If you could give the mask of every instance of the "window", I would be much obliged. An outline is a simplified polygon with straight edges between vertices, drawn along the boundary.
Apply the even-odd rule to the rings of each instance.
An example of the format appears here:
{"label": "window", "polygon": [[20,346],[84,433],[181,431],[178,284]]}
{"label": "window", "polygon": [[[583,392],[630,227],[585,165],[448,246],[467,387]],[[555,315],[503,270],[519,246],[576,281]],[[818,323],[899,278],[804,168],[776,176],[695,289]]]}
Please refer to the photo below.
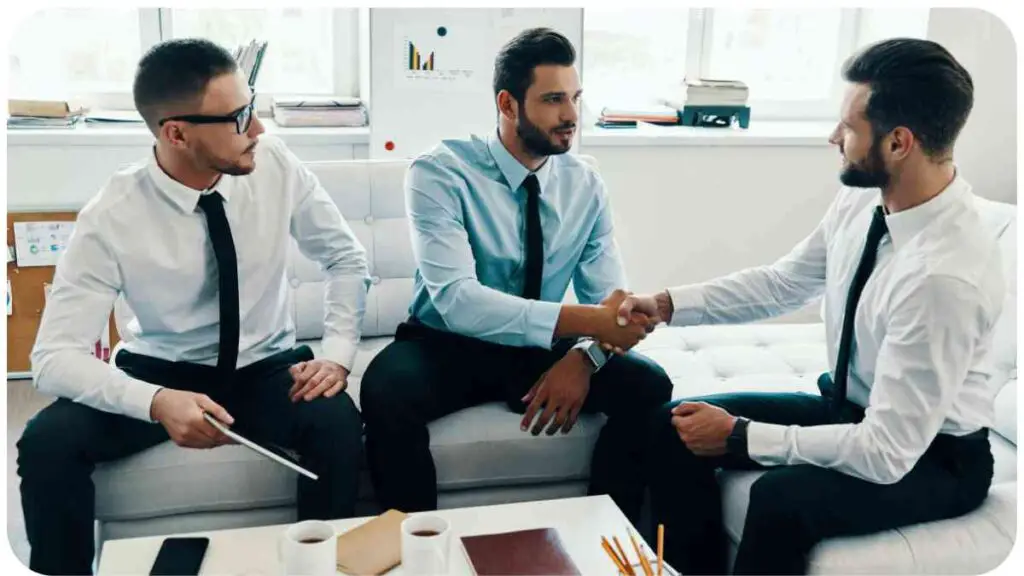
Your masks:
{"label": "window", "polygon": [[261,68],[256,85],[261,93],[330,94],[334,92],[333,41],[331,9],[286,8],[282,9],[254,9],[236,10],[214,9],[170,9],[170,26],[173,37],[204,37],[230,48],[245,44],[254,38],[268,40],[266,66]]}
{"label": "window", "polygon": [[[161,9],[46,9],[28,16],[14,31],[9,59],[11,96],[31,98],[82,99],[94,107],[131,108],[131,83],[138,60],[148,48],[164,39],[188,37],[206,37],[234,52],[235,48],[254,39],[268,41],[267,56],[255,86],[261,95],[282,94],[323,94],[354,95],[358,93],[358,9],[303,8],[223,10],[219,9]],[[259,106],[265,110],[268,99],[263,97]]]}
{"label": "window", "polygon": [[142,48],[139,10],[130,9],[51,9],[31,14],[13,30],[9,51],[10,91],[12,97],[66,98],[70,94],[109,92],[123,90],[130,85]]}
{"label": "window", "polygon": [[590,113],[599,115],[605,105],[627,106],[640,103],[637,94],[665,94],[678,85],[681,78],[680,71],[685,69],[687,54],[687,27],[688,11],[684,9],[647,9],[593,10],[584,8],[585,33],[582,68],[585,106]]}
{"label": "window", "polygon": [[742,80],[750,87],[751,114],[756,118],[821,119],[835,117],[841,95],[840,65],[854,50],[875,41],[894,36],[926,37],[928,9],[820,9],[585,10],[583,79],[588,109],[593,114],[605,106],[649,105],[666,98],[682,100],[682,82],[685,76]]}

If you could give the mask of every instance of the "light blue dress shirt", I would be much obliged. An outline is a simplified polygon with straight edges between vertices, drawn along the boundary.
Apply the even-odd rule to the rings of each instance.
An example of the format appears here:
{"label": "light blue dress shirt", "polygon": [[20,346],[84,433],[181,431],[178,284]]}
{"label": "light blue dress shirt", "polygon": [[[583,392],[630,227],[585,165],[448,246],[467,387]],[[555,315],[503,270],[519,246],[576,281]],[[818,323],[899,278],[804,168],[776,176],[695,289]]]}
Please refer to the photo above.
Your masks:
{"label": "light blue dress shirt", "polygon": [[614,234],[610,205],[603,181],[592,167],[570,154],[549,157],[536,173],[540,186],[540,210],[545,258],[540,301],[521,298],[525,277],[525,217],[527,193],[521,184],[531,172],[512,156],[494,133],[487,139],[474,136],[467,140],[447,140],[414,161],[406,178],[406,197],[417,269],[410,315],[427,326],[505,345],[551,348],[562,302],[571,281],[580,304],[597,304],[616,288],[625,288],[626,280]]}

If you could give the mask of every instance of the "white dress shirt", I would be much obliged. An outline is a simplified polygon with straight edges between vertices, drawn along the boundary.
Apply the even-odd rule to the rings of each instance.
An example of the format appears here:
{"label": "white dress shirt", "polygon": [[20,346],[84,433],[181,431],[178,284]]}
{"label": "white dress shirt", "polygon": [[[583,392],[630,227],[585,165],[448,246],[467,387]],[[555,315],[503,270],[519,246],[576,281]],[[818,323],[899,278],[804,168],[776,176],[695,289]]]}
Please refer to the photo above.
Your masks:
{"label": "white dress shirt", "polygon": [[[123,347],[132,352],[166,360],[216,365],[219,346],[219,301],[216,262],[198,199],[202,193],[177,182],[162,171],[153,154],[145,161],[116,173],[78,215],[73,235],[59,263],[32,354],[34,381],[39,390],[103,410],[149,420],[151,401],[159,387],[138,380],[92,356],[88,351],[106,325],[115,299],[121,294],[134,315],[128,324]],[[211,189],[222,194],[237,256],[239,295],[240,340],[237,367],[242,367],[295,346],[296,336],[286,275],[291,236],[305,255],[320,263],[328,277],[325,300],[325,332],[322,357],[352,369],[369,283],[366,253],[326,191],[279,139],[263,136],[255,151],[256,170],[245,176],[223,175]]]}
{"label": "white dress shirt", "polygon": [[[751,422],[748,428],[748,449],[751,459],[763,465],[813,464],[882,484],[897,482],[910,471],[938,433],[963,435],[992,425],[998,382],[990,378],[992,368],[987,358],[1006,290],[998,245],[975,209],[971,186],[958,175],[942,193],[924,204],[886,216],[888,232],[881,241],[876,265],[863,291],[855,317],[853,349],[848,382],[848,400],[866,408],[861,423],[800,427]],[[675,309],[673,325],[749,322],[796,310],[824,294],[823,310],[830,370],[835,370],[846,296],[865,243],[872,216],[880,198],[878,190],[842,189],[817,228],[787,255],[771,265],[749,269],[705,283],[669,289]]]}

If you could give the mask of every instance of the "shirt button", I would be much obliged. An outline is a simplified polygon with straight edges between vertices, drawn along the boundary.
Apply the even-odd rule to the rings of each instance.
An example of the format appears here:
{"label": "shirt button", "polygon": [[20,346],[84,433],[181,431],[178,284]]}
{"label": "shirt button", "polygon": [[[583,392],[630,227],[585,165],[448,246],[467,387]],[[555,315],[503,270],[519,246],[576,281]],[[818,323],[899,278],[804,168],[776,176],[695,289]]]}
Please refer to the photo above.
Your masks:
{"label": "shirt button", "polygon": [[381,282],[381,278],[378,276],[371,276],[371,281],[373,285],[379,285]]}
{"label": "shirt button", "polygon": [[372,225],[374,221],[373,215],[369,215],[364,218],[364,222],[368,225]]}

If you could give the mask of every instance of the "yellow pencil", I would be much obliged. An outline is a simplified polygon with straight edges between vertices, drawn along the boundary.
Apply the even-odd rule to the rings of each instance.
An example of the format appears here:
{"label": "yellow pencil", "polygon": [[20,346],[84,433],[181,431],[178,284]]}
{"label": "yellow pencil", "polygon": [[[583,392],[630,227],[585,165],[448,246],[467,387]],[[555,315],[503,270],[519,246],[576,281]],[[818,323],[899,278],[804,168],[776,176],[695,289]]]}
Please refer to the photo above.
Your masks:
{"label": "yellow pencil", "polygon": [[618,539],[617,536],[613,536],[613,539],[617,548],[619,551],[627,569],[627,574],[630,576],[635,576],[635,572],[633,570],[627,554]]}
{"label": "yellow pencil", "polygon": [[663,558],[664,536],[664,525],[659,523],[657,538],[657,551],[658,555],[657,566],[657,576],[663,576]]}
{"label": "yellow pencil", "polygon": [[612,549],[607,540],[602,537],[602,546],[603,548],[616,565],[622,574],[630,575],[630,573],[617,556]]}
{"label": "yellow pencil", "polygon": [[646,576],[654,576],[651,570],[650,564],[647,560],[645,555],[640,548],[635,538],[631,532],[629,532],[629,536],[632,542],[632,544],[640,560],[641,567],[642,567]]}

